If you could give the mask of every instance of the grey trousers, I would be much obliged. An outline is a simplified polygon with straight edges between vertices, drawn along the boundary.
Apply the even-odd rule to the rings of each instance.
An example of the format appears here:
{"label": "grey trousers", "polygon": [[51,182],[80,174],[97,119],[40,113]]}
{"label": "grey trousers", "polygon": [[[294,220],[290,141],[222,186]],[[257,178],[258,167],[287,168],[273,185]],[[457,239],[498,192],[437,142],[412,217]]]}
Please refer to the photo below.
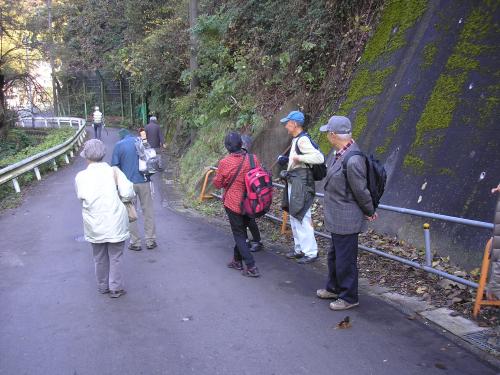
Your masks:
{"label": "grey trousers", "polygon": [[121,268],[121,260],[123,253],[125,241],[116,243],[91,243],[92,247],[95,266],[95,272],[98,288],[99,291],[104,292],[108,290],[114,291],[123,290],[123,284]]}
{"label": "grey trousers", "polygon": [[[134,184],[134,190],[140,203],[144,219],[144,230],[146,245],[151,244],[156,241],[155,229],[154,214],[153,202],[150,185],[148,182],[142,183]],[[141,246],[141,241],[137,221],[136,221],[129,224],[130,238],[130,244],[136,246]]]}

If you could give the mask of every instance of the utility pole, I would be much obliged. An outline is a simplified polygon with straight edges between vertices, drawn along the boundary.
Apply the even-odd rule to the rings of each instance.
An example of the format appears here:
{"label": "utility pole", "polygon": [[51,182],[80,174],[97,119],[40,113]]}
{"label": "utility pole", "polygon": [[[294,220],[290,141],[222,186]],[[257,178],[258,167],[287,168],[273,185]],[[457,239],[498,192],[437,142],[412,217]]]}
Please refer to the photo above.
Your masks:
{"label": "utility pole", "polygon": [[195,90],[198,86],[199,83],[197,77],[195,76],[195,72],[198,68],[197,54],[198,48],[198,38],[193,31],[196,24],[196,20],[198,16],[198,0],[189,0],[189,15],[190,37],[190,70],[192,77],[190,87],[191,91]]}
{"label": "utility pole", "polygon": [[29,39],[28,35],[24,35],[22,39],[23,44],[25,45],[26,57],[26,73],[27,77],[28,99],[29,99],[32,127],[33,128],[35,127],[35,123],[33,109],[33,100],[31,84],[31,79],[29,69]]}
{"label": "utility pole", "polygon": [[58,108],[58,100],[56,83],[55,81],[56,79],[54,67],[55,63],[54,64],[53,46],[52,23],[51,10],[51,6],[52,0],[46,0],[47,7],[48,11],[48,19],[49,39],[49,43],[48,47],[49,53],[52,81],[52,92],[53,96],[54,116],[58,116],[59,113]]}

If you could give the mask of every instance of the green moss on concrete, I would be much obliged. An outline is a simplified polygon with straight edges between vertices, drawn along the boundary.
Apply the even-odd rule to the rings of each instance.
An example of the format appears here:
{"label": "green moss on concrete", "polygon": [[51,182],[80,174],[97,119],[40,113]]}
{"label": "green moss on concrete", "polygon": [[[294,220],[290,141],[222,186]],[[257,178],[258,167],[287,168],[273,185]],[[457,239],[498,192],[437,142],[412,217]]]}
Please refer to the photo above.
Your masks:
{"label": "green moss on concrete", "polygon": [[415,95],[410,93],[411,94],[404,95],[402,98],[401,107],[402,109],[405,113],[408,112],[411,106],[412,101],[415,99]]}
{"label": "green moss on concrete", "polygon": [[455,47],[454,52],[447,62],[446,67],[449,70],[473,70],[479,68],[479,62],[476,57],[488,47],[480,44],[480,41],[485,38],[491,27],[492,17],[490,13],[483,9],[475,8],[466,21],[458,42]]}
{"label": "green moss on concrete", "polygon": [[[478,127],[483,128],[487,127],[488,125],[492,123],[491,119],[498,118],[498,111],[500,107],[500,84],[488,86],[485,91],[486,96],[480,100],[478,114],[479,112],[479,119],[476,123]],[[495,120],[492,121],[495,122]]]}
{"label": "green moss on concrete", "polygon": [[[454,112],[460,99],[460,95],[470,71],[479,68],[478,55],[486,48],[479,43],[486,37],[491,26],[491,16],[486,9],[479,8],[475,8],[468,17],[452,54],[449,58],[446,65],[445,72],[439,77],[423,112],[416,126],[416,136],[412,146],[412,151],[426,144],[424,136],[427,132],[448,128],[451,123]],[[429,140],[433,140],[432,136]]]}
{"label": "green moss on concrete", "polygon": [[410,154],[407,154],[405,158],[403,164],[404,167],[413,169],[416,174],[422,174],[424,169],[425,162],[420,158]]}
{"label": "green moss on concrete", "polygon": [[368,42],[362,60],[371,63],[383,54],[395,51],[406,44],[405,36],[406,32],[426,10],[427,4],[427,0],[414,0],[410,1],[404,0],[395,0],[386,3],[384,7],[380,21],[373,36]]}
{"label": "green moss on concrete", "polygon": [[465,82],[467,75],[465,72],[457,75],[444,74],[440,76],[434,88],[430,98],[416,126],[416,136],[412,147],[419,147],[424,145],[424,134],[430,131],[447,128],[451,122],[454,112],[459,100],[459,95]]}
{"label": "green moss on concrete", "polygon": [[360,70],[355,76],[352,81],[345,101],[342,104],[340,109],[342,114],[347,115],[361,99],[378,95],[383,91],[386,78],[394,71],[394,67],[389,67],[383,70],[373,71],[366,69]]}
{"label": "green moss on concrete", "polygon": [[453,176],[456,174],[449,168],[440,168],[438,172],[439,175],[443,175],[452,177]]}
{"label": "green moss on concrete", "polygon": [[423,62],[422,67],[426,68],[430,67],[433,63],[437,52],[437,47],[436,43],[429,43],[424,47],[423,54]]}
{"label": "green moss on concrete", "polygon": [[353,128],[352,133],[354,138],[357,138],[363,131],[366,127],[368,123],[368,113],[372,111],[375,105],[376,101],[375,99],[369,99],[364,102],[362,107],[357,111],[356,116],[353,122],[352,126]]}

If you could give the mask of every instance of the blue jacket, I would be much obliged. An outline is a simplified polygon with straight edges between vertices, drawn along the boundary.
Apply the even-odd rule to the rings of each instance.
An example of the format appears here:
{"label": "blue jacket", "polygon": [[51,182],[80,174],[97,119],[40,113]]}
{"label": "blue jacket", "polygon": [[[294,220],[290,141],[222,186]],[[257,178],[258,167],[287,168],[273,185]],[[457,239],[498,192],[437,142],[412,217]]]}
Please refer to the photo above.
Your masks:
{"label": "blue jacket", "polygon": [[128,179],[134,184],[147,182],[147,180],[143,174],[139,172],[138,160],[139,160],[136,150],[135,144],[136,138],[128,133],[121,141],[117,142],[114,148],[112,156],[111,165],[119,167]]}

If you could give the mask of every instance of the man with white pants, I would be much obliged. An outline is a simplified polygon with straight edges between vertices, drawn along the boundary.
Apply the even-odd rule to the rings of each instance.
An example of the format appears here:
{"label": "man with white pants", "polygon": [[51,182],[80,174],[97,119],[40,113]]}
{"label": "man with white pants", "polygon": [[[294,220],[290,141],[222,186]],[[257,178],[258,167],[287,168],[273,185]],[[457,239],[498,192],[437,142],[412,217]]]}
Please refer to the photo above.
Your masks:
{"label": "man with white pants", "polygon": [[284,196],[284,204],[290,215],[290,219],[294,240],[294,250],[285,255],[291,259],[297,259],[299,264],[304,264],[312,262],[318,258],[318,250],[316,241],[314,235],[314,230],[312,225],[311,208],[315,195],[315,185],[313,175],[310,166],[314,164],[322,164],[324,161],[324,156],[313,144],[307,133],[303,130],[304,122],[304,116],[302,112],[298,111],[293,111],[280,121],[284,125],[289,135],[293,136],[289,157],[280,156],[278,161],[282,164],[288,161],[288,165],[286,173],[287,185],[286,196]]}

